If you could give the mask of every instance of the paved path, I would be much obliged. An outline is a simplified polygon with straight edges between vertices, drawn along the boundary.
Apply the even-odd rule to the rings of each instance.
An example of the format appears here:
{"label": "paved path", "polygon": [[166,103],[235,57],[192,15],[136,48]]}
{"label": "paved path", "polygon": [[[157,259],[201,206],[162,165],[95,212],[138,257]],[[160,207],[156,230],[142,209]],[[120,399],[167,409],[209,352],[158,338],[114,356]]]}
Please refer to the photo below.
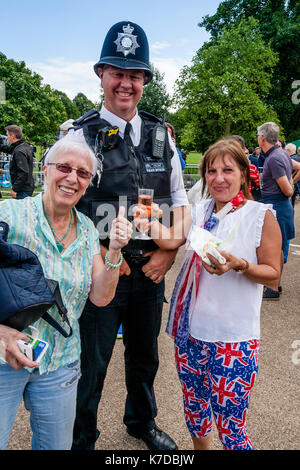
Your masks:
{"label": "paved path", "polygon": [[[279,302],[263,302],[261,317],[261,345],[259,374],[252,394],[248,417],[248,431],[254,447],[259,450],[293,450],[300,449],[299,425],[300,355],[300,239],[300,201],[297,201],[295,210],[296,238],[292,240],[288,262],[284,269],[282,281],[283,291]],[[181,389],[173,359],[173,343],[165,332],[168,310],[167,304],[164,309],[162,329],[159,340],[160,356],[160,366],[155,385],[158,410],[157,424],[171,435],[177,443],[180,450],[189,450],[193,448],[184,420]],[[123,357],[123,342],[118,340],[116,345],[103,392],[98,425],[101,430],[101,435],[96,444],[96,450],[141,450],[147,448],[142,442],[128,435],[122,421],[125,396]],[[31,434],[28,413],[21,404],[9,443],[9,449],[30,449]],[[170,297],[183,254],[182,248],[172,269],[168,274],[166,287],[167,299]],[[215,428],[213,434],[213,449],[221,449]]]}

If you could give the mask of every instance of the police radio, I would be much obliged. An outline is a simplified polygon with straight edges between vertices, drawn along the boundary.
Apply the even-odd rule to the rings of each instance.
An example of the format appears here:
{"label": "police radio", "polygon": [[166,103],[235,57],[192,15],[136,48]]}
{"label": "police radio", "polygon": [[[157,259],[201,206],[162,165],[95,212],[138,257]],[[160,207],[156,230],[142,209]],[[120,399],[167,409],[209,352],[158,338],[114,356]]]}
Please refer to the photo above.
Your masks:
{"label": "police radio", "polygon": [[167,130],[165,126],[160,124],[158,124],[154,127],[153,131],[152,142],[152,154],[154,157],[161,158],[163,157],[166,135]]}

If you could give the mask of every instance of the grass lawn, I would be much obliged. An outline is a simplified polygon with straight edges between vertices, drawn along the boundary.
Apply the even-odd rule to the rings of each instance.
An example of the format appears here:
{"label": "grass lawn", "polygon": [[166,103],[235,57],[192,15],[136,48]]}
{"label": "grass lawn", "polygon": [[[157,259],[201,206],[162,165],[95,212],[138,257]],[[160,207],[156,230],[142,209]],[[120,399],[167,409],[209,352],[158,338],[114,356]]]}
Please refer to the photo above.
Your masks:
{"label": "grass lawn", "polygon": [[186,163],[189,164],[197,164],[199,163],[202,156],[202,154],[200,153],[194,152],[190,152],[187,156]]}

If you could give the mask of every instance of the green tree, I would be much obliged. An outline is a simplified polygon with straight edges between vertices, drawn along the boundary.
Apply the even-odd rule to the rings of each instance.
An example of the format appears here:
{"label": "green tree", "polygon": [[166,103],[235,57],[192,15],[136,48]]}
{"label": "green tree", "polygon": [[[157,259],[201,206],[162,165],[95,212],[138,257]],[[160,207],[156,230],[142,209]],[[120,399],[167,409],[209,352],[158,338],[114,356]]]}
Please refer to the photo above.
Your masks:
{"label": "green tree", "polygon": [[278,62],[269,93],[267,97],[263,95],[260,97],[275,109],[282,124],[286,131],[288,140],[292,140],[300,136],[300,104],[294,103],[292,97],[294,90],[293,83],[299,79],[300,63],[300,0],[229,0],[221,2],[215,14],[210,16],[206,15],[199,24],[211,33],[212,41],[216,39],[222,34],[222,30],[225,25],[237,25],[243,17],[255,17],[258,21],[259,29],[265,42],[270,44],[272,48],[278,55]]}
{"label": "green tree", "polygon": [[75,103],[63,92],[58,90],[54,90],[54,94],[58,97],[59,101],[63,104],[66,113],[67,119],[75,119],[79,117],[81,115]]}
{"label": "green tree", "polygon": [[87,112],[92,109],[97,109],[97,104],[88,99],[84,94],[80,92],[75,96],[73,100],[73,104],[77,107],[79,114],[77,117],[79,117]]}
{"label": "green tree", "polygon": [[171,102],[169,94],[167,92],[166,86],[164,82],[164,75],[156,68],[151,63],[150,66],[153,74],[153,78],[149,84],[147,84],[144,88],[142,97],[138,105],[138,109],[148,112],[158,117],[162,117],[166,114]]}
{"label": "green tree", "polygon": [[177,147],[182,148],[181,141],[182,132],[185,126],[188,121],[188,117],[187,114],[184,109],[180,109],[170,112],[169,110],[166,114],[166,122],[170,123],[174,126],[176,134],[176,143]]}
{"label": "green tree", "polygon": [[5,83],[6,93],[6,102],[0,105],[0,133],[4,133],[4,126],[11,124],[15,124],[21,126],[23,130],[25,138],[37,144],[44,142],[42,141],[52,142],[54,139],[60,124],[67,119],[65,108],[49,85],[43,85],[41,76],[28,69],[24,61],[18,62],[8,58],[2,53],[0,53],[0,79]]}
{"label": "green tree", "polygon": [[218,38],[198,50],[192,62],[192,66],[184,67],[179,78],[176,83],[176,92],[175,96],[178,107],[185,109],[186,124],[182,132],[181,145],[188,149],[192,147],[202,151],[217,139],[229,134],[241,134],[247,142],[255,142],[256,136],[256,126],[267,120],[278,120],[276,112],[259,97],[268,95],[271,85],[271,73],[277,61],[276,55],[269,46],[265,44],[258,30],[258,21],[251,18],[241,20],[239,24],[223,28],[222,33]]}

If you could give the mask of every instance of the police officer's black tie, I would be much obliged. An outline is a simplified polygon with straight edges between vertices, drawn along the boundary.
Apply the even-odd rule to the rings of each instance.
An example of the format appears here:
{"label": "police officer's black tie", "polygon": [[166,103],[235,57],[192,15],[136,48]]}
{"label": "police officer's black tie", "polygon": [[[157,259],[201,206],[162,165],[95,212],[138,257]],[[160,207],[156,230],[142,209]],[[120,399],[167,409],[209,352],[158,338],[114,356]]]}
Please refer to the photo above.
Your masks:
{"label": "police officer's black tie", "polygon": [[127,144],[128,146],[133,148],[133,143],[130,136],[130,133],[132,129],[132,127],[131,123],[127,122],[124,133],[124,140]]}

